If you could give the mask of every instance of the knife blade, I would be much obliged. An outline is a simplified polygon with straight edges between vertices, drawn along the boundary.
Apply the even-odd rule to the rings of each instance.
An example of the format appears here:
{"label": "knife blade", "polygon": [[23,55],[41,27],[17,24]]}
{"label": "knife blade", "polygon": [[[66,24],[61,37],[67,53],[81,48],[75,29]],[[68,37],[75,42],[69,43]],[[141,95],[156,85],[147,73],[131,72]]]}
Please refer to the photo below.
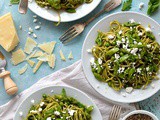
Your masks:
{"label": "knife blade", "polygon": [[18,90],[18,87],[17,86],[10,77],[10,72],[5,70],[6,63],[7,63],[4,56],[0,50],[0,78],[3,78],[4,80],[4,86],[7,93],[7,94],[11,95],[15,94]]}

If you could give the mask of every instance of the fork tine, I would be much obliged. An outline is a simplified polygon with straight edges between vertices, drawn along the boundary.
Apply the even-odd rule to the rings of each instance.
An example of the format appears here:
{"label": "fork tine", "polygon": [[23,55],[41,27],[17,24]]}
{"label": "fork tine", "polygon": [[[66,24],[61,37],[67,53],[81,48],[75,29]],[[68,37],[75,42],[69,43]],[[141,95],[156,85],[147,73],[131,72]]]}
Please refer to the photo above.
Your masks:
{"label": "fork tine", "polygon": [[109,116],[109,120],[115,120],[119,119],[121,111],[121,107],[116,105],[114,105],[111,111]]}
{"label": "fork tine", "polygon": [[75,30],[71,32],[70,32],[67,34],[62,38],[61,39],[60,41],[62,42],[66,40],[67,39],[68,39],[73,36],[73,35],[77,33],[77,31]]}
{"label": "fork tine", "polygon": [[65,39],[64,38],[62,42],[63,44],[67,43],[73,39],[78,35],[78,32],[76,32],[74,33]]}
{"label": "fork tine", "polygon": [[71,27],[59,38],[60,40],[64,38],[62,37],[64,37],[69,33],[74,30],[75,30],[74,26]]}

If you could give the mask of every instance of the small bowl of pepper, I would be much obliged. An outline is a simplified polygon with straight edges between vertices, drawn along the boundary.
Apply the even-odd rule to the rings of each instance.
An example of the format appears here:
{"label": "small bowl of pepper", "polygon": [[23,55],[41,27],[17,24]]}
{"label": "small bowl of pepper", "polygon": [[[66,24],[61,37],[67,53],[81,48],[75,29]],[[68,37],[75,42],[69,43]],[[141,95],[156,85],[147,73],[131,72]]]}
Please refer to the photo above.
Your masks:
{"label": "small bowl of pepper", "polygon": [[159,120],[153,113],[143,110],[136,110],[134,111],[133,111],[126,115],[122,120]]}

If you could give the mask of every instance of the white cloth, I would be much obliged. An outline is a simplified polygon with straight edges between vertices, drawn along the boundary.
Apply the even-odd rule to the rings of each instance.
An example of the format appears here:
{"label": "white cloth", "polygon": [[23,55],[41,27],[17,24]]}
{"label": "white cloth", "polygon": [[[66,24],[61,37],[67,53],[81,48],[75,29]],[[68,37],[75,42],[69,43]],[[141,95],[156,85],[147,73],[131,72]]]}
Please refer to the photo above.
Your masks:
{"label": "white cloth", "polygon": [[[87,81],[83,72],[81,61],[82,60],[78,61],[72,65],[68,67],[58,71],[50,75],[43,78],[36,83],[32,86],[19,94],[6,104],[2,106],[0,106],[0,120],[13,120],[13,118],[15,114],[15,112],[19,104],[31,93],[42,87],[44,87],[50,85],[62,85],[71,86],[76,88],[86,93],[90,97],[91,97],[98,107],[102,115],[103,119],[104,120],[108,120],[108,118],[110,111],[112,107],[115,103],[114,103],[107,101],[92,88]],[[135,109],[135,107],[127,104],[121,104],[124,109],[123,110],[123,115],[129,112],[130,111]]]}

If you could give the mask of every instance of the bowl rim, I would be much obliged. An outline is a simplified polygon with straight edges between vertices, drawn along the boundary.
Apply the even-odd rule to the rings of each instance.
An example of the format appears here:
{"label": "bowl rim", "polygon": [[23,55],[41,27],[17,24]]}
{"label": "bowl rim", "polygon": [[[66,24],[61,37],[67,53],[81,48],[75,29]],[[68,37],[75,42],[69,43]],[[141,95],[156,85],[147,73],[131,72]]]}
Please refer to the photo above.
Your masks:
{"label": "bowl rim", "polygon": [[[78,17],[74,19],[70,20],[62,20],[61,18],[61,23],[72,22],[80,19],[83,18],[88,15],[96,9],[102,1],[103,0],[100,0],[98,4],[89,12],[88,12],[81,17]],[[28,5],[28,7],[30,10],[31,11],[36,15],[46,20],[56,22],[60,22],[58,20],[54,20],[49,18],[44,17],[46,16],[40,15],[40,13],[38,14],[34,11],[30,5]]]}
{"label": "bowl rim", "polygon": [[148,111],[144,110],[135,110],[131,112],[124,116],[122,120],[127,120],[125,119],[132,115],[140,113],[140,114],[144,114],[149,116],[154,120],[159,120],[154,114]]}
{"label": "bowl rim", "polygon": [[60,87],[65,89],[65,88],[73,90],[78,92],[82,94],[88,99],[90,100],[90,101],[93,105],[94,107],[95,105],[95,110],[96,108],[101,116],[100,117],[102,120],[102,115],[98,107],[91,97],[89,95],[82,91],[77,88],[70,86],[62,85],[58,85],[52,84],[54,85],[48,85],[42,86],[39,88],[33,91],[24,98],[19,104],[17,108],[13,117],[13,120],[15,120],[15,118],[18,113],[18,111],[22,105],[22,103],[23,105],[25,101],[31,96],[41,90],[46,89],[52,87]]}
{"label": "bowl rim", "polygon": [[93,30],[99,23],[103,21],[109,17],[116,16],[114,15],[121,14],[127,14],[125,15],[129,14],[133,14],[140,15],[149,19],[150,20],[151,20],[157,25],[160,27],[160,25],[157,21],[150,17],[142,13],[137,12],[133,11],[123,11],[125,12],[120,11],[122,12],[117,12],[106,16],[102,18],[94,24],[88,32],[85,38],[82,46],[82,51],[80,52],[82,52],[81,56],[82,62],[82,67],[84,71],[84,74],[88,82],[91,86],[96,92],[104,97],[106,99],[110,100],[114,102],[121,103],[132,103],[139,102],[145,100],[149,98],[155,94],[160,90],[160,88],[152,94],[142,99],[139,99],[134,101],[132,100],[128,102],[126,101],[120,101],[122,100],[118,101],[114,100],[110,98],[105,97],[103,94],[100,94],[96,88],[94,88],[88,79],[84,65],[84,61],[83,63],[84,57],[83,53],[85,50],[85,45],[88,37]]}

